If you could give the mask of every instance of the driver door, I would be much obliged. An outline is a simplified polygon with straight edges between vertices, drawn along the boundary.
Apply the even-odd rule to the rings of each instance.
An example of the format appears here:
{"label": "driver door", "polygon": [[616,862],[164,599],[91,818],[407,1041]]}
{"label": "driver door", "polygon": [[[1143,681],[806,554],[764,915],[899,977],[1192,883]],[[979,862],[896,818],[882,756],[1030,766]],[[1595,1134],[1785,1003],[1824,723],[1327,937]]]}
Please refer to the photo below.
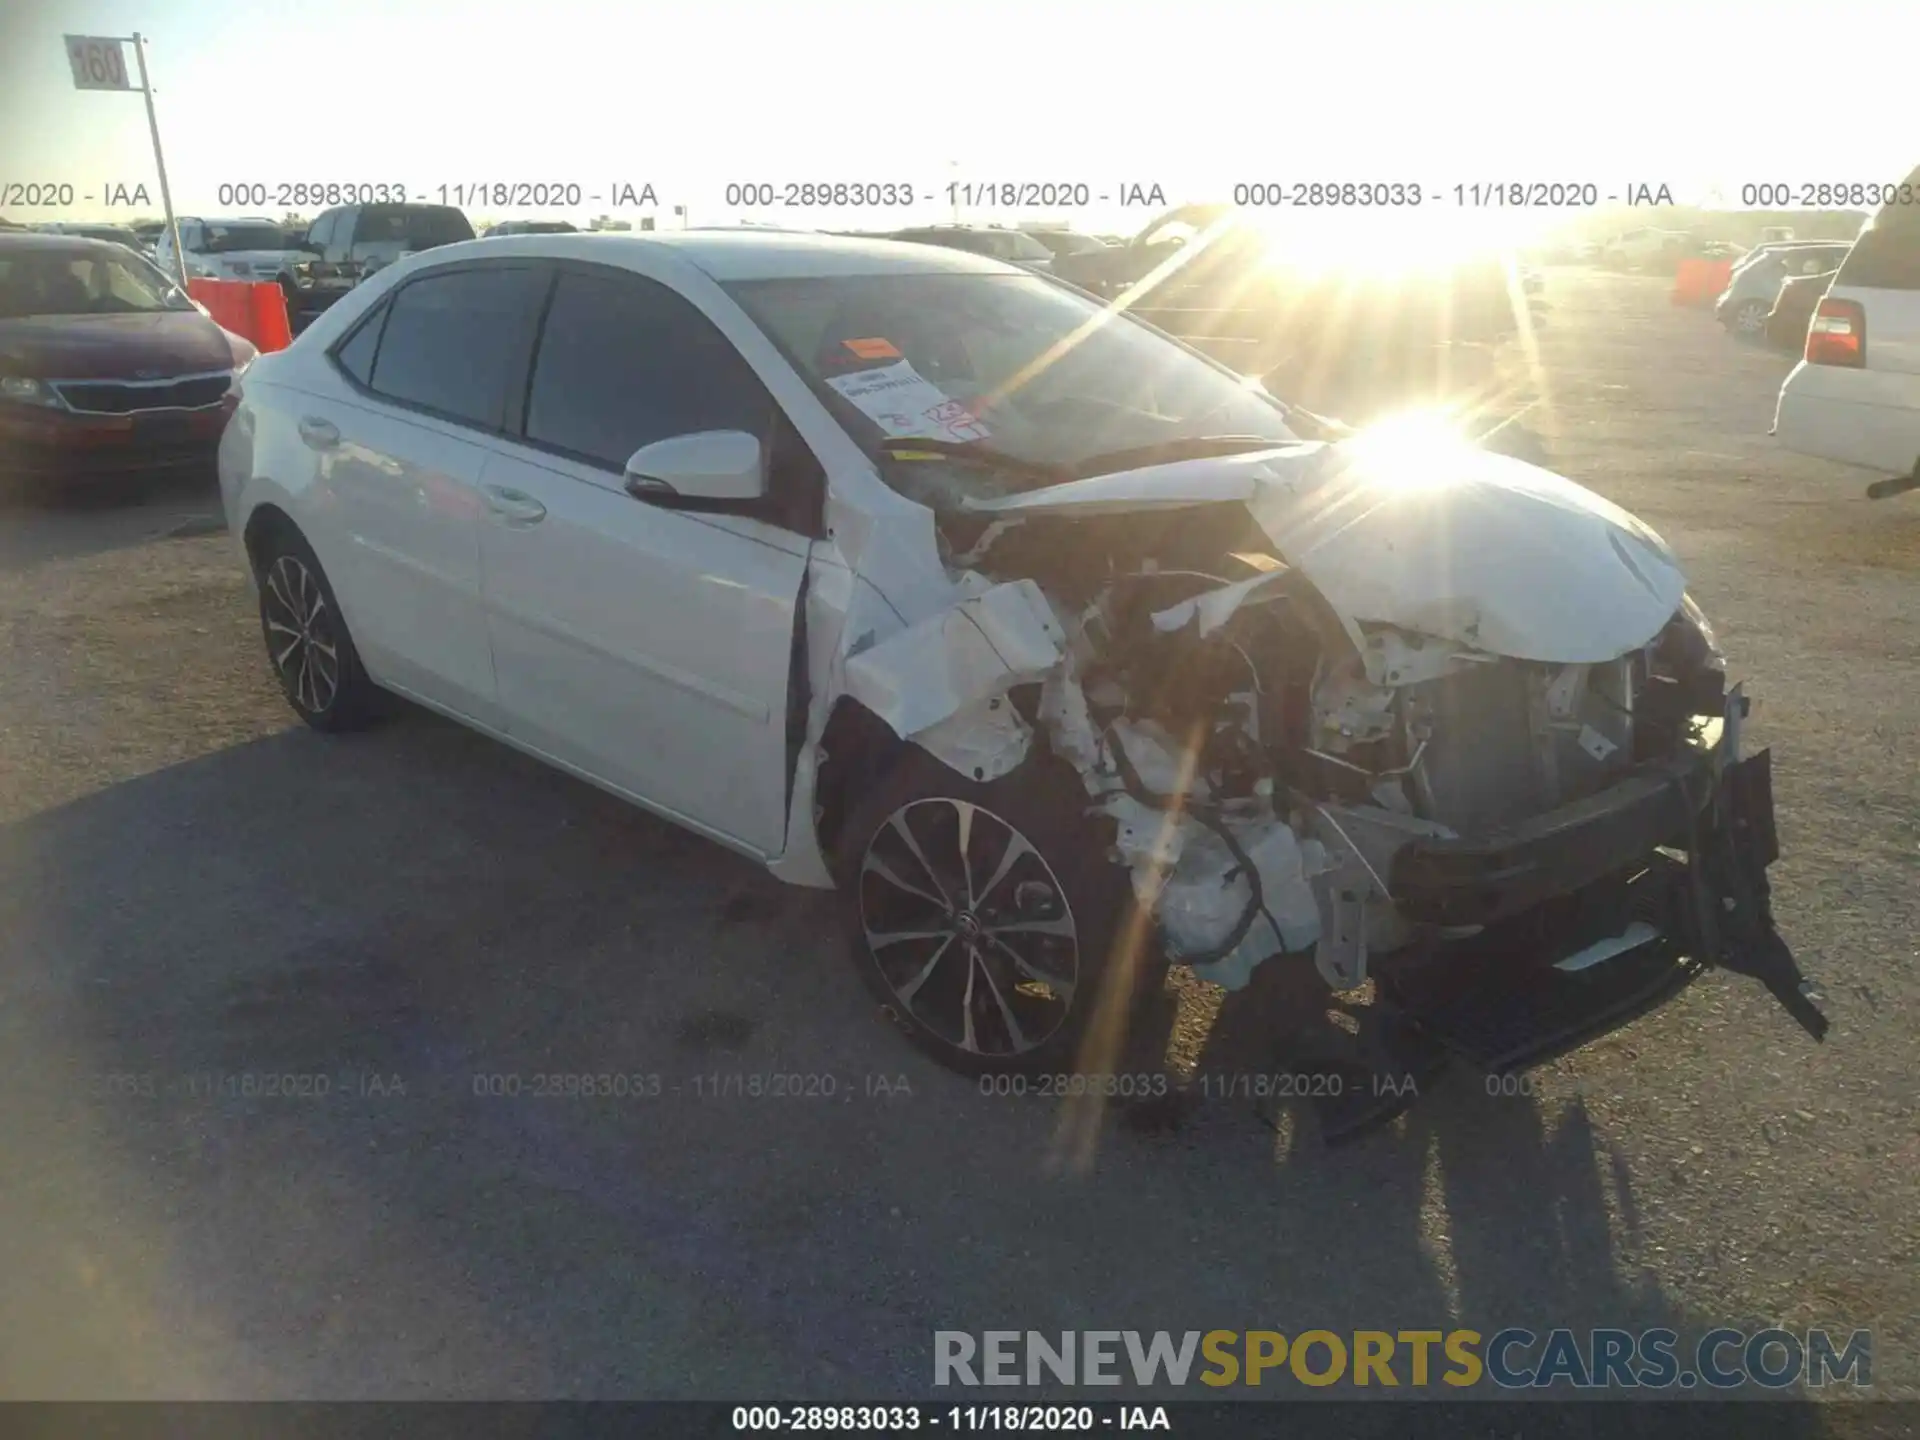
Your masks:
{"label": "driver door", "polygon": [[[762,857],[778,854],[784,845],[790,768],[790,683],[800,591],[812,542],[788,505],[793,476],[813,458],[794,454],[775,402],[735,348],[692,303],[668,287],[630,271],[563,264],[557,273],[527,391],[525,415],[514,436],[496,441],[481,477],[483,590],[501,709],[508,735],[696,829]],[[695,513],[637,500],[623,488],[625,462],[640,446],[673,436],[722,429],[753,432],[770,457],[769,502]]]}

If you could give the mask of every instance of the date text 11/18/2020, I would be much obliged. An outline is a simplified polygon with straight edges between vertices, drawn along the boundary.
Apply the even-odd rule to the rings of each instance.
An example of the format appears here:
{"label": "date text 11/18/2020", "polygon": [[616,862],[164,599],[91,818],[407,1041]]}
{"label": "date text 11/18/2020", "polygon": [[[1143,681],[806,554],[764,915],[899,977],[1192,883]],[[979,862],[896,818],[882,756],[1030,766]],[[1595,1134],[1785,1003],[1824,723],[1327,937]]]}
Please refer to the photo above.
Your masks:
{"label": "date text 11/18/2020", "polygon": [[1670,186],[1639,181],[1606,187],[1594,181],[1485,180],[1436,186],[1406,181],[1297,181],[1259,180],[1235,183],[1230,194],[1234,206],[1247,209],[1405,208],[1431,206],[1472,209],[1586,209],[1605,203],[1633,206],[1675,205]]}
{"label": "date text 11/18/2020", "polygon": [[572,181],[470,181],[416,186],[394,181],[250,181],[224,181],[216,187],[216,202],[224,209],[306,209],[347,205],[406,204],[523,209],[578,209],[593,205],[613,209],[658,207],[660,201],[652,183],[616,179],[588,184]]}
{"label": "date text 11/18/2020", "polygon": [[[1176,1081],[1165,1072],[1143,1072],[1135,1074],[1073,1073],[1043,1075],[993,1074],[980,1076],[977,1087],[983,1096],[1064,1099],[1087,1097],[1127,1100],[1165,1097],[1178,1086],[1185,1097],[1200,1100],[1269,1100],[1332,1098],[1369,1089],[1377,1097],[1418,1095],[1418,1081],[1413,1073],[1372,1072],[1361,1078],[1338,1070],[1265,1073],[1199,1071],[1188,1080]],[[1489,1088],[1489,1094],[1518,1092]]]}

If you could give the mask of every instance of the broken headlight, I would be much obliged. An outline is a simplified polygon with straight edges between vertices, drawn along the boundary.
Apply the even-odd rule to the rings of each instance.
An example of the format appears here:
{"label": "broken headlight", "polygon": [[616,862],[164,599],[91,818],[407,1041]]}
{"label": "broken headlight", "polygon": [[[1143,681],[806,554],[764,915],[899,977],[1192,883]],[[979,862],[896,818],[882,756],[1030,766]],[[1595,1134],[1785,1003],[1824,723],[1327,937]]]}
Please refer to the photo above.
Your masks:
{"label": "broken headlight", "polygon": [[1634,710],[1636,759],[1648,759],[1671,752],[1671,748],[1682,741],[1695,717],[1723,715],[1726,701],[1726,663],[1711,627],[1696,601],[1684,595],[1680,608],[1645,651],[1645,682],[1635,695]]}
{"label": "broken headlight", "polygon": [[1683,596],[1681,606],[1669,628],[1690,632],[1690,639],[1684,642],[1691,653],[1688,657],[1695,666],[1725,671],[1725,657],[1720,649],[1710,623],[1689,592]]}

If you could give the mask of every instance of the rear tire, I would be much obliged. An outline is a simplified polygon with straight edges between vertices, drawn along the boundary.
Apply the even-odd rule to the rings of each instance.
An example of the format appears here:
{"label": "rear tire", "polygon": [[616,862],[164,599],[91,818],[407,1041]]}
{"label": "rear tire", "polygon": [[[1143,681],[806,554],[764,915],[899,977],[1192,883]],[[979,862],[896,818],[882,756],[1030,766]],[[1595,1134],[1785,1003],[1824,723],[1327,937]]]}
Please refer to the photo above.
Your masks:
{"label": "rear tire", "polygon": [[1038,756],[999,780],[975,783],[910,745],[892,769],[850,807],[835,854],[855,967],[885,1013],[917,1048],[961,1075],[1115,1073],[1121,1068],[1137,997],[1159,984],[1166,971],[1156,936],[1137,911],[1127,870],[1108,858],[1111,834],[1084,813],[1089,802],[1076,774],[1056,761]]}
{"label": "rear tire", "polygon": [[334,734],[364,728],[385,716],[384,697],[364,671],[327,576],[304,538],[287,523],[278,524],[262,538],[255,551],[262,632],[269,660],[290,706],[311,728]]}

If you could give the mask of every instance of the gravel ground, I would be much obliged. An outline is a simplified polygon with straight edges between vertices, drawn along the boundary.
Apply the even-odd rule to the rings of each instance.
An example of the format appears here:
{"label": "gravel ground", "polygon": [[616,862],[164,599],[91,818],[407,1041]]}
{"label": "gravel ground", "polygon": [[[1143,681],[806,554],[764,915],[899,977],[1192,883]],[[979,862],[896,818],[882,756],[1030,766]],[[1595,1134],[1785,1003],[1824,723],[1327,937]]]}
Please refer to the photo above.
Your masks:
{"label": "gravel ground", "polygon": [[[1562,469],[1649,519],[1675,544],[1756,703],[1753,738],[1775,751],[1784,858],[1774,871],[1781,926],[1824,989],[1834,1032],[1816,1047],[1753,982],[1711,975],[1666,1009],[1532,1077],[1531,1095],[1489,1096],[1482,1078],[1455,1070],[1390,1130],[1328,1152],[1306,1117],[1211,1101],[1169,1134],[1106,1125],[1089,1160],[1065,1156],[1054,1105],[990,1097],[922,1063],[873,1015],[839,949],[832,905],[476,737],[423,715],[337,742],[294,728],[266,670],[248,597],[224,536],[204,533],[211,495],[0,514],[0,965],[0,1154],[0,1394],[10,1397],[885,1397],[927,1390],[935,1328],[1252,1329],[1781,1325],[1874,1329],[1877,1394],[1920,1396],[1920,1219],[1914,1065],[1920,798],[1913,697],[1920,694],[1920,500],[1868,504],[1854,475],[1779,452],[1764,432],[1786,360],[1729,342],[1704,314],[1671,310],[1655,280],[1553,273],[1536,420]],[[556,1073],[659,1075],[656,1098],[539,1101],[476,1096],[475,1077]],[[713,1098],[706,1076],[747,1072],[833,1077],[834,1099]],[[200,1094],[239,1072],[325,1077],[325,1099]]]}

